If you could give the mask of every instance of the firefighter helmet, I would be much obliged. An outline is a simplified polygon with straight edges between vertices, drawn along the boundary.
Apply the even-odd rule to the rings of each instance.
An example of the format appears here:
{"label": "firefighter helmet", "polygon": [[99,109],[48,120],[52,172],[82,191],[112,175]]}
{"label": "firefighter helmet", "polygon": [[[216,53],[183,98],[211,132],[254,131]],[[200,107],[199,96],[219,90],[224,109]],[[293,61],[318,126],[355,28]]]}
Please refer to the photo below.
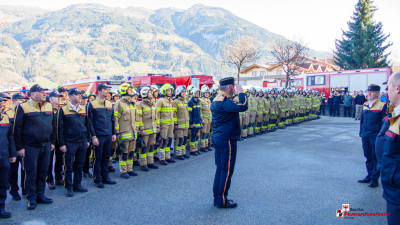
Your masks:
{"label": "firefighter helmet", "polygon": [[176,97],[180,96],[180,95],[182,91],[186,91],[186,87],[183,85],[179,86],[178,86],[176,90]]}
{"label": "firefighter helmet", "polygon": [[205,84],[204,84],[201,89],[201,91],[203,94],[207,92],[211,93],[210,92],[210,91],[209,87]]}
{"label": "firefighter helmet", "polygon": [[133,86],[131,84],[127,83],[124,83],[120,85],[119,89],[119,93],[122,95],[127,95],[127,91],[130,87],[133,91]]}
{"label": "firefighter helmet", "polygon": [[192,89],[196,87],[194,85],[190,85],[187,87],[187,91],[190,93],[188,94],[192,94]]}
{"label": "firefighter helmet", "polygon": [[151,85],[151,88],[153,92],[159,91],[159,87],[156,85]]}
{"label": "firefighter helmet", "polygon": [[170,84],[167,83],[165,84],[161,87],[161,93],[162,95],[166,95],[167,91],[167,90],[171,89],[171,95],[174,89],[174,87]]}
{"label": "firefighter helmet", "polygon": [[192,94],[195,95],[195,93],[200,92],[201,92],[200,89],[196,88],[195,86],[192,90]]}
{"label": "firefighter helmet", "polygon": [[220,86],[219,85],[215,85],[213,88],[213,92],[216,93],[216,91],[220,89]]}
{"label": "firefighter helmet", "polygon": [[143,87],[140,92],[140,94],[142,97],[143,98],[147,98],[148,97],[148,93],[149,91],[153,91],[151,87],[149,87],[145,86],[147,87]]}
{"label": "firefighter helmet", "polygon": [[253,91],[256,91],[255,87],[251,87],[250,90],[251,94]]}

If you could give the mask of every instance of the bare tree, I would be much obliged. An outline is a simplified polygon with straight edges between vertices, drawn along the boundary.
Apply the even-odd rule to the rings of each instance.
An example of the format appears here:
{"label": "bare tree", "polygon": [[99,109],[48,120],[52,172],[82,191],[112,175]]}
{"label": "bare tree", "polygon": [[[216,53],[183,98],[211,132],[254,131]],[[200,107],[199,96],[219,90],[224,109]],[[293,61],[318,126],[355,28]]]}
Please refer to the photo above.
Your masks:
{"label": "bare tree", "polygon": [[237,72],[238,84],[240,77],[240,72],[248,63],[252,63],[259,59],[262,55],[260,53],[260,47],[256,39],[252,37],[246,36],[236,38],[236,39],[232,45],[225,45],[223,55],[225,64],[231,65],[237,67]]}
{"label": "bare tree", "polygon": [[291,75],[298,74],[301,68],[299,65],[305,64],[306,60],[304,56],[307,52],[309,48],[307,46],[301,39],[296,41],[292,41],[284,38],[281,38],[276,41],[273,46],[273,50],[271,51],[272,55],[276,58],[278,62],[282,67],[283,70],[286,74],[286,89],[289,82],[289,76]]}

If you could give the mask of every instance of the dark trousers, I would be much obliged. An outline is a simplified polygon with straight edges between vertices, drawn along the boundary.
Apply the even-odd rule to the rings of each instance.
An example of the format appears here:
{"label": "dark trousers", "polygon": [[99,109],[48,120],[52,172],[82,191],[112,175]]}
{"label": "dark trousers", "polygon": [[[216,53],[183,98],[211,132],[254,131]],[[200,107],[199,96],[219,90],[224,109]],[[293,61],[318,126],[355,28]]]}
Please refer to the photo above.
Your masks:
{"label": "dark trousers", "polygon": [[320,106],[320,114],[324,115],[325,109],[325,104],[323,99],[322,102]]}
{"label": "dark trousers", "polygon": [[398,225],[400,220],[400,205],[396,205],[392,204],[387,201],[386,200],[387,204],[387,213],[391,213],[390,214],[387,218],[388,225]]}
{"label": "dark trousers", "polygon": [[349,118],[350,116],[351,106],[347,106],[347,108],[345,105],[344,110],[344,117],[346,117],[346,111]]}
{"label": "dark trousers", "polygon": [[[20,180],[21,184],[22,194],[25,195],[25,172],[22,167],[22,158],[18,156],[17,155],[16,161],[15,163],[11,163],[10,168],[8,181],[9,187],[9,192],[11,195],[15,195],[17,194],[19,190],[18,181],[18,174],[20,170],[21,175]],[[21,163],[21,167],[19,166]]]}
{"label": "dark trousers", "polygon": [[333,116],[333,105],[332,104],[328,104],[329,108],[329,116]]}
{"label": "dark trousers", "polygon": [[353,108],[353,118],[355,118],[356,107],[354,103]]}
{"label": "dark trousers", "polygon": [[5,157],[1,159],[0,160],[0,209],[4,209],[7,196],[8,181],[8,177],[10,166],[10,157]]}
{"label": "dark trousers", "polygon": [[[49,169],[48,167],[47,174],[46,183],[49,183],[54,182],[54,178],[55,177],[55,180],[58,181],[63,180],[62,174],[63,160],[63,152],[61,152],[59,148],[61,146],[56,145],[55,148],[50,154]],[[54,176],[53,178],[53,163],[54,165]],[[54,159],[55,156],[55,161]]]}
{"label": "dark trousers", "polygon": [[46,188],[46,182],[45,182],[49,165],[50,156],[51,150],[51,145],[49,142],[44,144],[44,146],[38,147],[25,145],[25,155],[23,163],[23,167],[26,173],[25,182],[25,190],[27,194],[26,197],[29,200],[36,200],[38,196],[40,197],[44,196],[45,186]]}
{"label": "dark trousers", "polygon": [[371,179],[376,180],[378,179],[380,175],[380,171],[377,168],[378,161],[377,160],[375,150],[375,146],[376,138],[364,138],[363,136],[362,141],[362,146],[364,151],[364,155],[366,158],[366,166],[368,174],[366,178],[370,178]]}
{"label": "dark trousers", "polygon": [[335,116],[339,117],[340,113],[339,112],[339,108],[340,104],[334,104],[333,107],[334,107],[333,110],[333,116]]}
{"label": "dark trousers", "polygon": [[85,173],[89,173],[89,167],[90,161],[89,161],[90,159],[89,158],[91,154],[91,149],[92,151],[93,146],[94,145],[90,144],[89,149],[88,147],[85,155],[85,161],[83,167],[83,172]]}
{"label": "dark trousers", "polygon": [[[81,142],[76,143],[70,142],[66,142],[67,151],[64,156],[65,167],[66,169],[64,179],[65,188],[72,187],[79,187],[81,186],[82,176],[83,165],[85,161],[86,151],[87,145],[87,141],[83,141]],[[72,173],[74,173],[73,183],[72,181]]]}
{"label": "dark trousers", "polygon": [[218,139],[220,138],[211,138],[215,148],[215,158],[216,170],[213,189],[214,196],[214,200],[217,200],[217,204],[221,206],[226,204],[226,201],[231,183],[231,178],[233,174],[235,165],[237,150],[237,141]]}
{"label": "dark trousers", "polygon": [[99,146],[95,146],[94,149],[95,154],[94,155],[93,171],[94,177],[94,182],[96,183],[102,181],[102,179],[108,179],[109,177],[108,165],[111,152],[112,142],[112,138],[111,134],[106,136],[97,136],[97,137],[99,141]]}

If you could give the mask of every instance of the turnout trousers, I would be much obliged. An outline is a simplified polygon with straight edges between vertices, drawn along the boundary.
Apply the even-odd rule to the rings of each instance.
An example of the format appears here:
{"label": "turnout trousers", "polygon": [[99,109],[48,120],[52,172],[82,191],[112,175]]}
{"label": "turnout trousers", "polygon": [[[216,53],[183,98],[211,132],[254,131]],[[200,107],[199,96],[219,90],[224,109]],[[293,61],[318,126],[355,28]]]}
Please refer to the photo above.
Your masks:
{"label": "turnout trousers", "polygon": [[25,172],[25,184],[26,198],[29,200],[36,200],[38,196],[40,197],[44,196],[45,189],[46,185],[46,181],[47,173],[49,165],[51,149],[51,143],[49,142],[39,147],[25,145],[25,156],[23,160],[23,168]]}
{"label": "turnout trousers", "polygon": [[[87,141],[83,141],[81,142],[66,142],[67,151],[64,155],[64,162],[65,170],[66,170],[64,174],[64,184],[65,188],[72,187],[79,187],[81,186],[83,166],[85,160],[87,148]],[[72,173],[74,174],[72,179]]]}
{"label": "turnout trousers", "polygon": [[215,149],[215,158],[216,170],[214,182],[213,189],[214,200],[216,200],[218,205],[222,206],[226,204],[226,201],[230,187],[231,183],[231,179],[233,174],[235,165],[237,150],[237,140],[226,140],[217,138],[213,138],[213,141]]}

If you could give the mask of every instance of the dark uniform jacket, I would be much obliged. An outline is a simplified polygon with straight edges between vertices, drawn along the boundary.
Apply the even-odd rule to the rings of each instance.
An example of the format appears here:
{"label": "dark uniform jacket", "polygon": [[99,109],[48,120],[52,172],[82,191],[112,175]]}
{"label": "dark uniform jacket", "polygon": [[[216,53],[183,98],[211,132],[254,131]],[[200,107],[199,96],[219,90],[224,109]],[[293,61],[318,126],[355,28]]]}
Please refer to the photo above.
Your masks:
{"label": "dark uniform jacket", "polygon": [[202,126],[201,109],[201,104],[200,106],[201,101],[199,97],[196,101],[194,97],[192,97],[188,103],[189,117],[189,126],[192,125],[194,126],[192,127],[198,127]]}
{"label": "dark uniform jacket", "polygon": [[239,93],[239,102],[234,102],[231,96],[220,90],[219,94],[214,100],[211,106],[213,121],[213,130],[212,137],[227,140],[239,140],[241,132],[240,125],[239,112],[245,112],[248,108],[248,104],[247,97],[245,93]]}
{"label": "dark uniform jacket", "polygon": [[104,102],[101,98],[97,98],[88,104],[88,117],[90,121],[89,124],[89,130],[91,137],[96,137],[96,135],[103,136],[112,135],[116,135],[115,123],[114,110],[111,102],[106,100]]}
{"label": "dark uniform jacket", "polygon": [[0,114],[0,159],[6,158],[17,157],[16,149],[15,147],[13,133],[13,127],[7,115],[3,114],[4,115]]}
{"label": "dark uniform jacket", "polygon": [[368,101],[364,103],[363,110],[361,115],[360,130],[360,137],[369,138],[376,138],[381,128],[383,123],[382,121],[386,115],[386,104],[377,99],[374,103],[370,109],[369,107],[369,103]]}
{"label": "dark uniform jacket", "polygon": [[43,146],[47,143],[51,142],[51,144],[55,145],[56,139],[55,133],[56,129],[56,126],[53,119],[53,115],[52,106],[48,103],[44,103],[40,104],[32,100],[28,100],[28,101],[18,106],[16,110],[16,114],[14,124],[14,133],[17,152],[18,151],[25,148],[24,145],[39,147]]}
{"label": "dark uniform jacket", "polygon": [[383,193],[383,197],[389,202],[396,205],[400,205],[400,142],[400,138],[399,134],[400,124],[400,117],[393,112],[388,114],[390,125],[388,130],[385,135],[386,139],[383,155],[381,163],[381,180],[384,192]]}
{"label": "dark uniform jacket", "polygon": [[87,116],[86,107],[82,106],[79,106],[79,114],[69,105],[71,104],[66,104],[64,107],[60,108],[58,114],[57,135],[60,146],[64,146],[67,142],[73,142],[78,143],[84,141],[90,142],[89,128],[89,120]]}

